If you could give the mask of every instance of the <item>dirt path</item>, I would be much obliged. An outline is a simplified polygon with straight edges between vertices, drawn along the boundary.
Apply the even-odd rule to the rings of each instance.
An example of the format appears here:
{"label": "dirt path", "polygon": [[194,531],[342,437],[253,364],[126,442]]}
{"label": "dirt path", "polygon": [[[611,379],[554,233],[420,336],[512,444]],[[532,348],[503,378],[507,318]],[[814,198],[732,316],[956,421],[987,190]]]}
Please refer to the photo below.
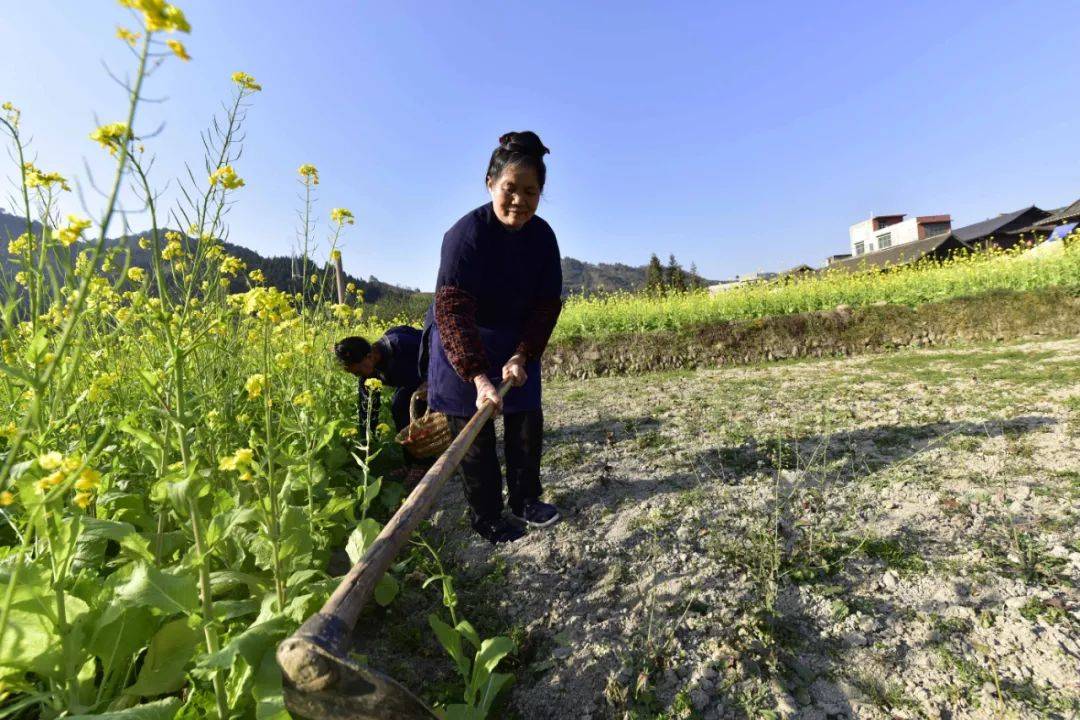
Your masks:
{"label": "dirt path", "polygon": [[[682,373],[550,383],[546,402],[548,442],[543,469],[548,496],[565,511],[562,524],[495,551],[475,541],[465,524],[459,487],[449,487],[433,525],[458,578],[466,611],[489,630],[510,630],[521,647],[507,718],[699,717],[900,718],[1078,717],[1080,705],[1080,339],[786,363]],[[428,640],[416,638],[415,654],[439,661]]]}

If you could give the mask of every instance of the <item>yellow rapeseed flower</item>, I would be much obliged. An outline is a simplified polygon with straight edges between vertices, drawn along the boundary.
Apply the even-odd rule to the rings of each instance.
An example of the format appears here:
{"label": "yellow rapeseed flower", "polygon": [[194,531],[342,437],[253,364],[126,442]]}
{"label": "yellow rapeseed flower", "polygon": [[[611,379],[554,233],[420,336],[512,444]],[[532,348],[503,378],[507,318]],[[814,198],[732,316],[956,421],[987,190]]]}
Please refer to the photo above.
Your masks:
{"label": "yellow rapeseed flower", "polygon": [[347,304],[334,304],[332,308],[332,313],[336,319],[343,323],[347,323],[353,319],[352,309]]}
{"label": "yellow rapeseed flower", "polygon": [[24,232],[16,238],[8,243],[8,253],[11,255],[21,255],[31,247],[33,238],[30,234]]}
{"label": "yellow rapeseed flower", "polygon": [[119,0],[120,5],[137,10],[142,13],[147,31],[152,32],[160,31],[189,33],[191,28],[182,11],[178,8],[161,0]]}
{"label": "yellow rapeseed flower", "polygon": [[369,391],[376,392],[381,390],[383,386],[382,381],[377,378],[372,377],[365,380],[364,385]]}
{"label": "yellow rapeseed flower", "polygon": [[93,497],[92,493],[86,492],[77,492],[73,500],[75,505],[84,510],[91,504]]}
{"label": "yellow rapeseed flower", "polygon": [[354,224],[355,220],[353,213],[349,210],[344,208],[334,208],[331,212],[331,217],[332,221],[340,225],[349,224]]}
{"label": "yellow rapeseed flower", "polygon": [[319,181],[318,170],[313,164],[304,164],[298,168],[298,172],[302,177],[304,182],[314,185],[318,185]]}
{"label": "yellow rapeseed flower", "polygon": [[75,483],[74,486],[77,491],[86,492],[93,491],[100,485],[101,473],[88,467],[83,469]]}
{"label": "yellow rapeseed flower", "polygon": [[35,167],[32,163],[28,162],[24,164],[26,186],[31,187],[50,187],[54,184],[59,185],[62,190],[70,192],[70,187],[66,179],[57,172],[44,172]]}
{"label": "yellow rapeseed flower", "polygon": [[21,111],[9,101],[5,101],[0,107],[5,113],[5,120],[14,127],[18,128]]}
{"label": "yellow rapeseed flower", "polygon": [[245,185],[245,181],[236,175],[235,171],[231,165],[225,165],[215,170],[209,177],[210,186],[215,186],[220,182],[225,189],[236,189]]}
{"label": "yellow rapeseed flower", "polygon": [[165,42],[172,52],[179,58],[184,61],[190,61],[191,57],[187,52],[185,46],[180,41],[173,39],[169,39]]}
{"label": "yellow rapeseed flower", "polygon": [[62,464],[64,459],[62,454],[56,451],[52,451],[41,455],[37,459],[39,467],[46,471],[58,469]]}
{"label": "yellow rapeseed flower", "polygon": [[292,402],[295,406],[304,407],[312,407],[314,404],[314,397],[310,391],[305,391],[298,394],[293,398]]}
{"label": "yellow rapeseed flower", "polygon": [[253,461],[253,450],[250,448],[239,448],[232,455],[223,457],[219,459],[219,469],[225,471],[234,471],[243,470],[251,465]]}
{"label": "yellow rapeseed flower", "polygon": [[138,245],[141,249],[146,250],[150,249],[150,242],[148,238],[143,236],[138,239]]}
{"label": "yellow rapeseed flower", "polygon": [[257,92],[262,90],[262,86],[250,75],[243,72],[237,71],[232,74],[231,79],[243,90],[251,92]]}
{"label": "yellow rapeseed flower", "polygon": [[121,26],[117,26],[116,31],[116,37],[127,43],[130,46],[134,47],[137,41],[141,36],[141,34],[130,30]]}
{"label": "yellow rapeseed flower", "polygon": [[14,503],[15,499],[14,495],[9,491],[4,491],[0,492],[0,507],[6,507],[11,505]]}
{"label": "yellow rapeseed flower", "polygon": [[254,374],[247,379],[245,383],[245,390],[247,391],[249,398],[255,398],[261,395],[266,386],[266,379],[264,374]]}
{"label": "yellow rapeseed flower", "polygon": [[238,258],[234,256],[226,256],[221,262],[219,269],[220,274],[230,276],[234,276],[239,272],[245,269],[246,264]]}
{"label": "yellow rapeseed flower", "polygon": [[376,432],[380,434],[385,435],[390,433],[390,428],[388,424],[384,423],[379,423],[376,427]]}
{"label": "yellow rapeseed flower", "polygon": [[145,270],[140,267],[132,267],[127,270],[126,276],[131,282],[140,283],[145,279],[146,275]]}
{"label": "yellow rapeseed flower", "polygon": [[357,291],[357,287],[355,283],[349,282],[346,286],[346,291],[351,294],[355,294]]}
{"label": "yellow rapeseed flower", "polygon": [[74,215],[67,215],[68,225],[61,229],[55,229],[52,236],[65,247],[69,247],[76,242],[85,230],[89,228],[92,224],[91,220]]}
{"label": "yellow rapeseed flower", "polygon": [[261,269],[255,269],[248,274],[249,280],[254,283],[265,283],[266,279],[264,274]]}
{"label": "yellow rapeseed flower", "polygon": [[343,438],[352,437],[358,434],[356,427],[343,428],[340,434]]}
{"label": "yellow rapeseed flower", "polygon": [[129,130],[127,124],[122,122],[116,122],[101,126],[95,130],[90,134],[90,138],[97,142],[115,156],[120,149],[126,144],[129,134]]}
{"label": "yellow rapeseed flower", "polygon": [[66,477],[66,473],[61,470],[56,470],[49,475],[42,479],[42,482],[51,487],[58,485],[64,481]]}
{"label": "yellow rapeseed flower", "polygon": [[183,254],[183,250],[179,239],[170,239],[162,250],[161,255],[163,259],[168,260],[181,257]]}

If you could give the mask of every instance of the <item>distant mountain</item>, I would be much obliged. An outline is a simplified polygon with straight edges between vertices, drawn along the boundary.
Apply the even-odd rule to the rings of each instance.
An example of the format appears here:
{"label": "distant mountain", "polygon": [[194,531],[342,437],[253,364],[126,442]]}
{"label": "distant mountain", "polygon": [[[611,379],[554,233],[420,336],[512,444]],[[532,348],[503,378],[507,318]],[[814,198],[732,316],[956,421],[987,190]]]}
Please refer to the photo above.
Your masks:
{"label": "distant mountain", "polygon": [[[634,266],[618,263],[589,263],[569,257],[562,257],[563,294],[641,290],[645,286],[646,266]],[[419,317],[431,300],[431,294],[383,282],[372,276],[365,280],[346,274],[346,282],[353,282],[364,291],[365,302],[383,307],[372,307],[373,312],[388,317]],[[301,275],[298,260],[287,256],[265,256],[242,246],[226,242],[224,246],[226,252],[239,258],[246,263],[248,270],[261,269],[270,285],[289,292],[300,291]],[[25,232],[25,221],[22,217],[9,214],[0,209],[0,266],[8,267],[7,241]],[[137,241],[141,233],[108,240],[110,246],[123,245],[130,249],[133,266],[150,268],[149,252],[138,247]],[[248,289],[243,279],[234,278],[232,291],[242,291]],[[314,263],[310,263],[307,275],[320,270]],[[36,221],[33,225],[35,234],[40,233],[40,226]],[[700,278],[702,285],[714,284],[711,280]]]}
{"label": "distant mountain", "polygon": [[[563,288],[564,294],[575,293],[583,293],[587,294],[599,291],[633,291],[643,289],[646,283],[646,266],[631,266],[619,263],[589,263],[569,257],[562,257]],[[713,285],[715,281],[705,279],[698,276],[702,285]]]}
{"label": "distant mountain", "polygon": [[[245,247],[226,242],[222,244],[227,253],[237,257],[246,263],[248,271],[261,269],[269,284],[287,292],[298,292],[302,283],[301,274],[302,267],[297,259],[285,256],[265,257]],[[372,276],[365,280],[346,274],[346,282],[352,282],[364,292],[365,302],[372,304],[383,302],[396,306],[405,302],[420,291],[385,283]],[[25,218],[0,211],[0,265],[6,268],[9,264],[7,248],[8,240],[26,232]],[[110,246],[124,245],[131,253],[131,265],[150,269],[150,253],[137,245],[141,233],[108,240]],[[241,292],[247,289],[246,281],[234,277],[231,290]],[[323,269],[309,261],[307,276]],[[32,227],[35,234],[40,234],[40,224],[35,222]]]}

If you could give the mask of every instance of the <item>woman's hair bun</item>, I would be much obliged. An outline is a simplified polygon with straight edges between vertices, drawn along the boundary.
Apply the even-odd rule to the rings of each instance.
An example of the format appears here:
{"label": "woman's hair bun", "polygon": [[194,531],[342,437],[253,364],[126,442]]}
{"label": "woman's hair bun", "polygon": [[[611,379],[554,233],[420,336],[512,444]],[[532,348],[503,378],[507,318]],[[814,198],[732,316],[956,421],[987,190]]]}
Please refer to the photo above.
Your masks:
{"label": "woman's hair bun", "polygon": [[541,191],[546,181],[546,167],[542,156],[550,152],[543,144],[537,134],[531,131],[520,132],[508,132],[499,137],[499,146],[492,152],[485,178],[486,183],[497,180],[508,166],[524,166],[535,170]]}
{"label": "woman's hair bun", "polygon": [[509,152],[527,155],[537,159],[542,159],[544,155],[550,153],[549,149],[542,143],[538,135],[531,131],[522,131],[520,132],[509,132],[504,134],[499,138],[500,148]]}

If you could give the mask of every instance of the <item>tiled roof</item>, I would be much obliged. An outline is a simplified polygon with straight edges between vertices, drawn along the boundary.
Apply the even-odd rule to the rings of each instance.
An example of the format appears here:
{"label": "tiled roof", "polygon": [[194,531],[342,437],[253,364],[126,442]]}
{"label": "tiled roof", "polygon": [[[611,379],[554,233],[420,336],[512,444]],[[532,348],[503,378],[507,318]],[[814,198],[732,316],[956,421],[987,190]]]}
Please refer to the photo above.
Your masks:
{"label": "tiled roof", "polygon": [[1009,225],[1019,220],[1025,225],[1043,221],[1039,218],[1046,212],[1033,205],[1010,213],[1005,213],[989,219],[953,230],[954,234],[962,241],[967,242],[992,235],[998,232],[1012,230]]}

